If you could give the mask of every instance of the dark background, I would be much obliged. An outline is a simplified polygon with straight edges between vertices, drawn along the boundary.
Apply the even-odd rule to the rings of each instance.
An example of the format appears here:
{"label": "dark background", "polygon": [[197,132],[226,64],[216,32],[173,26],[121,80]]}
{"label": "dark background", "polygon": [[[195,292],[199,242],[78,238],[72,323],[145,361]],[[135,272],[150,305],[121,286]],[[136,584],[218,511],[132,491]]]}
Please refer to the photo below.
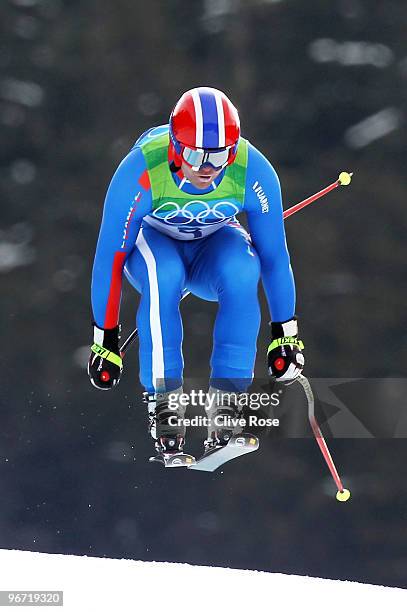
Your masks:
{"label": "dark background", "polygon": [[[263,439],[260,451],[211,475],[164,469],[146,462],[151,450],[137,376],[137,350],[129,352],[121,387],[106,395],[91,388],[84,368],[91,340],[90,275],[105,191],[114,169],[139,134],[152,125],[166,124],[171,108],[183,91],[198,85],[212,85],[225,91],[240,110],[243,134],[267,155],[281,177],[285,209],[335,180],[341,170],[355,171],[351,187],[339,189],[286,223],[298,294],[297,310],[306,347],[307,375],[323,377],[404,377],[407,354],[405,261],[407,257],[405,172],[407,55],[405,41],[407,6],[403,0],[274,0],[133,1],[129,0],[2,0],[0,7],[0,237],[1,309],[0,548],[211,564],[359,580],[406,587],[407,447],[405,439],[329,440],[332,452],[354,496],[346,505],[334,501],[335,489],[313,439]],[[215,305],[191,297],[184,302],[186,377],[207,376]],[[125,333],[134,327],[137,296],[126,286],[121,318]],[[263,377],[268,315],[265,308],[256,373]],[[199,439],[192,434],[191,445],[198,452]]]}

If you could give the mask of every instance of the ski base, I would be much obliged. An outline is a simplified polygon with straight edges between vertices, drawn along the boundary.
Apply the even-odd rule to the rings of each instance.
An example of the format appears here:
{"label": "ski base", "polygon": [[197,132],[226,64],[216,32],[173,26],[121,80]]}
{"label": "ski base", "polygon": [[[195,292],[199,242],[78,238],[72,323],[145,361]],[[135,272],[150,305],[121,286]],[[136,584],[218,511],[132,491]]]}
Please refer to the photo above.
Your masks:
{"label": "ski base", "polygon": [[202,471],[213,472],[222,465],[227,462],[248,453],[255,451],[259,448],[259,439],[251,433],[243,433],[232,437],[226,446],[216,447],[209,450],[193,464],[187,467],[190,469]]}
{"label": "ski base", "polygon": [[183,467],[189,467],[195,464],[196,460],[195,457],[186,453],[179,452],[175,453],[160,453],[155,456],[150,457],[149,461],[161,463],[164,467],[168,468]]}

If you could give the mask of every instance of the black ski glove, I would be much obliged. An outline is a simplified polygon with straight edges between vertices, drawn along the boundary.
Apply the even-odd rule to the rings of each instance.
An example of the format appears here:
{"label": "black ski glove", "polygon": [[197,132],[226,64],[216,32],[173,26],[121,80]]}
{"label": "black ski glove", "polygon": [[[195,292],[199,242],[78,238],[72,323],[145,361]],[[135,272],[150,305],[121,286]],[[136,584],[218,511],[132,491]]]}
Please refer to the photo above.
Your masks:
{"label": "black ski glove", "polygon": [[105,329],[99,328],[94,322],[94,342],[91,348],[91,352],[88,363],[88,373],[91,383],[97,388],[103,390],[109,390],[118,384],[123,370],[122,361],[119,350],[119,326],[112,329]]}
{"label": "black ski glove", "polygon": [[271,323],[271,329],[272,341],[269,346],[267,351],[268,369],[270,376],[274,377],[277,381],[288,385],[294,382],[297,377],[301,374],[304,366],[304,357],[302,353],[304,346],[303,342],[297,338],[298,332],[297,318],[295,317],[288,321],[280,323]]}

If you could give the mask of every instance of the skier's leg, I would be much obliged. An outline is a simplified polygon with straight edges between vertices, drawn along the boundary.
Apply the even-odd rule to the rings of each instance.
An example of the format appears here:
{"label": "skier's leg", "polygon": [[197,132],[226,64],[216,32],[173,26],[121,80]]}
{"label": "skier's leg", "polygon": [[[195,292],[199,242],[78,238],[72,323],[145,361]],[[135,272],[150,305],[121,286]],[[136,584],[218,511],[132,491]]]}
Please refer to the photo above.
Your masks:
{"label": "skier's leg", "polygon": [[245,391],[252,380],[256,351],[256,345],[260,322],[260,311],[257,292],[260,270],[259,258],[249,240],[249,236],[238,223],[225,226],[210,236],[204,239],[197,245],[186,286],[195,294],[204,299],[219,301],[219,306],[214,328],[211,364],[211,385],[217,389],[223,389],[227,391]]}
{"label": "skier's leg", "polygon": [[136,247],[125,264],[125,276],[141,295],[137,316],[137,327],[139,331],[139,350],[140,380],[148,393],[164,392],[176,389],[182,385],[183,358],[182,353],[182,323],[179,308],[179,304],[185,284],[185,269],[177,241],[151,228],[142,228],[137,239]]}
{"label": "skier's leg", "polygon": [[222,228],[197,245],[187,281],[188,289],[203,299],[219,301],[219,306],[214,328],[214,338],[211,362],[211,385],[208,392],[205,408],[208,419],[208,432],[204,447],[208,451],[214,447],[226,445],[231,437],[242,432],[242,427],[236,420],[241,416],[240,393],[246,391],[252,380],[256,351],[256,345],[260,322],[260,312],[257,291],[260,274],[260,265],[258,256],[250,242],[248,234],[239,224],[233,223]]}
{"label": "skier's leg", "polygon": [[149,432],[155,442],[156,449],[159,454],[179,452],[183,449],[185,434],[184,423],[171,425],[170,416],[175,416],[182,421],[185,413],[185,408],[174,400],[182,391],[183,358],[182,353],[182,324],[179,308],[179,304],[185,284],[185,267],[179,251],[180,246],[176,241],[152,228],[143,228],[138,236],[135,249],[126,263],[125,272],[127,279],[141,294],[137,317],[137,326],[139,334],[139,352],[140,380],[146,390],[145,399],[148,408]]}

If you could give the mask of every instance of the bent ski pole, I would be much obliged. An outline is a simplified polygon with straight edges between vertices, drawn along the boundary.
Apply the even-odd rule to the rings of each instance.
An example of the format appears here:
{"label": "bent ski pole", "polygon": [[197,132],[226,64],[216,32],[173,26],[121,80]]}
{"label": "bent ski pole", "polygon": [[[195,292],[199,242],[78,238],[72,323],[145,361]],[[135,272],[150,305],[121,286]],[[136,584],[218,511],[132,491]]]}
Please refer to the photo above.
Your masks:
{"label": "bent ski pole", "polygon": [[335,465],[323,435],[316,419],[314,409],[314,397],[311,386],[307,378],[302,374],[298,376],[297,380],[303,388],[308,401],[308,417],[315,438],[332,476],[338,490],[336,496],[337,501],[346,502],[350,497],[350,493],[349,490],[344,488],[342,482]]}
{"label": "bent ski pole", "polygon": [[[339,186],[345,186],[350,184],[353,173],[349,173],[342,171],[335,182],[313,195],[309,197],[288,209],[283,212],[283,218],[285,219],[297,212],[328,193]],[[120,352],[122,357],[137,337],[138,335],[138,331],[136,327],[131,333],[120,348]],[[182,299],[190,293],[188,291],[183,294]]]}

